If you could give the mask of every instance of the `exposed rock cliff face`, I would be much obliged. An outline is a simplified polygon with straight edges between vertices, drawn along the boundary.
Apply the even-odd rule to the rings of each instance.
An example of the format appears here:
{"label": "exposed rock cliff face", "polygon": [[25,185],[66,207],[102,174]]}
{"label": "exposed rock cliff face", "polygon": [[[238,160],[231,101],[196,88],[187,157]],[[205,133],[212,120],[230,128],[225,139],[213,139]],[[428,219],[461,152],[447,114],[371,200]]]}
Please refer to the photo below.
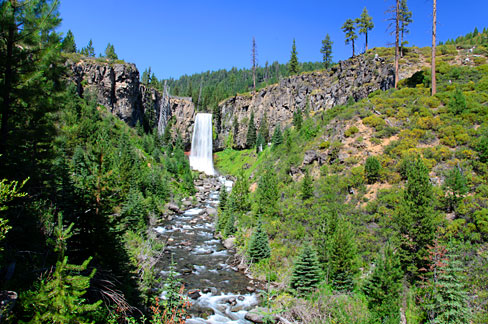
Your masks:
{"label": "exposed rock cliff face", "polygon": [[147,87],[139,82],[139,72],[134,64],[126,63],[112,63],[94,59],[85,58],[75,62],[68,60],[67,65],[71,71],[69,78],[76,84],[78,93],[81,97],[88,92],[94,93],[98,103],[107,107],[117,116],[133,127],[138,122],[144,123],[151,127],[157,127],[160,111],[162,111],[163,124],[165,127],[172,116],[176,116],[175,129],[179,130],[185,142],[190,143],[191,132],[189,128],[192,124],[194,112],[194,106],[190,98],[170,98],[170,106],[163,105],[162,93],[155,89]]}
{"label": "exposed rock cliff face", "polygon": [[304,110],[308,105],[309,112],[330,108],[336,105],[345,104],[350,96],[356,101],[368,96],[372,92],[379,89],[385,90],[394,86],[394,69],[392,65],[386,63],[382,58],[367,58],[363,56],[359,56],[340,63],[329,71],[314,72],[291,77],[283,80],[278,84],[263,89],[251,96],[237,96],[220,103],[222,122],[215,146],[216,149],[222,149],[226,139],[233,130],[234,117],[238,122],[238,134],[234,141],[237,147],[241,148],[245,147],[247,129],[251,111],[255,114],[256,127],[258,127],[262,118],[266,112],[271,135],[278,123],[282,127],[291,123],[294,112],[298,109]]}
{"label": "exposed rock cliff face", "polygon": [[[252,95],[239,95],[220,103],[219,108],[221,112],[221,124],[216,127],[218,131],[217,139],[214,143],[214,149],[219,150],[224,148],[226,139],[233,130],[234,118],[238,123],[238,132],[234,141],[237,148],[244,148],[250,114],[254,111],[257,128],[266,113],[271,135],[277,125],[284,127],[290,124],[294,113],[297,109],[315,111],[331,108],[336,105],[345,104],[350,96],[356,101],[366,97],[372,92],[379,89],[386,90],[394,86],[394,67],[380,58],[368,58],[364,56],[359,56],[342,62],[330,70],[308,73],[283,79],[279,84],[269,86]],[[80,96],[89,91],[95,94],[98,103],[110,108],[113,113],[132,126],[139,121],[150,127],[156,127],[161,110],[164,126],[172,119],[173,135],[179,134],[183,140],[186,149],[190,148],[192,130],[196,111],[190,98],[171,97],[169,106],[163,104],[162,93],[152,88],[148,88],[139,82],[139,73],[135,65],[126,63],[121,64],[105,62],[93,59],[84,59],[77,62],[68,61],[68,66],[72,72],[70,78],[76,83]]]}

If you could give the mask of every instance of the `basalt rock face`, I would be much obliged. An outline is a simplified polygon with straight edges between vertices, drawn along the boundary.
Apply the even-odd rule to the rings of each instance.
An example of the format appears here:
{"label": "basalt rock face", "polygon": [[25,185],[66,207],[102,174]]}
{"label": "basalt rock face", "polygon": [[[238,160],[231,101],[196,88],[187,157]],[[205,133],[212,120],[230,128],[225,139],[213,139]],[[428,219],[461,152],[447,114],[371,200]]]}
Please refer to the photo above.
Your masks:
{"label": "basalt rock face", "polygon": [[190,98],[170,97],[170,105],[164,104],[162,93],[154,88],[147,87],[139,81],[139,72],[134,64],[126,63],[113,63],[95,59],[85,58],[75,62],[68,60],[66,64],[70,71],[69,79],[75,83],[79,96],[85,96],[90,92],[96,97],[97,103],[108,108],[117,116],[131,126],[135,126],[138,122],[146,124],[150,128],[157,127],[160,114],[163,120],[163,126],[167,125],[172,116],[176,116],[175,125],[175,132],[179,131],[185,143],[190,142],[191,138],[191,128],[194,112],[194,106]]}
{"label": "basalt rock face", "polygon": [[251,112],[254,112],[257,129],[262,119],[266,113],[269,127],[269,131],[271,135],[277,125],[284,127],[290,124],[295,111],[308,109],[309,112],[321,110],[344,104],[352,97],[355,101],[365,98],[372,92],[379,89],[386,90],[394,86],[394,68],[391,64],[387,64],[382,58],[369,58],[365,56],[359,56],[342,62],[330,70],[302,74],[284,79],[278,84],[267,87],[252,95],[242,95],[231,98],[221,103],[220,107],[222,124],[215,144],[215,149],[223,149],[226,140],[230,133],[234,131],[234,120],[237,120],[238,130],[237,135],[234,139],[235,145],[239,148],[245,148],[247,130]]}

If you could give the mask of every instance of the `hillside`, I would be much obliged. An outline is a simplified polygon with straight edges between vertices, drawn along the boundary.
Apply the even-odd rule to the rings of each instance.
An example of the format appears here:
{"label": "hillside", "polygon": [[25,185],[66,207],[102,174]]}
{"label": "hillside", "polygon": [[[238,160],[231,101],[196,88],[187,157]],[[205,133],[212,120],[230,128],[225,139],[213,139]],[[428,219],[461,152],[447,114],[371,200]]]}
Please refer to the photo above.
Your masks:
{"label": "hillside", "polygon": [[[449,260],[459,260],[461,264],[457,271],[473,323],[484,323],[487,319],[486,301],[487,291],[486,286],[488,201],[486,190],[488,183],[487,163],[488,123],[488,76],[487,53],[484,47],[459,47],[446,45],[438,47],[438,94],[430,96],[429,48],[408,48],[401,62],[402,79],[399,90],[375,91],[363,99],[303,114],[303,121],[289,120],[294,124],[283,129],[283,137],[257,154],[255,149],[238,151],[227,149],[217,154],[217,168],[226,174],[232,174],[250,187],[249,204],[245,208],[227,207],[238,211],[236,239],[243,257],[249,258],[249,239],[258,217],[262,220],[270,239],[271,255],[269,261],[251,265],[250,272],[271,283],[272,309],[286,309],[282,315],[307,323],[324,323],[320,319],[325,317],[349,323],[365,323],[369,315],[363,295],[387,242],[402,252],[406,222],[402,216],[405,211],[408,183],[414,181],[408,169],[419,163],[425,166],[431,193],[416,194],[428,199],[426,208],[430,208],[428,218],[431,223],[431,239],[449,247]],[[305,300],[294,297],[288,293],[294,263],[304,242],[312,242],[323,270],[332,272],[311,298]],[[354,269],[350,276],[354,293],[342,295],[335,293],[338,283],[331,268],[331,247],[337,248],[336,235],[344,235],[355,243],[339,253],[351,253],[348,266]],[[408,323],[421,323],[427,311],[424,304],[417,304],[415,300],[424,296],[422,280],[412,279],[403,284],[401,310]],[[377,54],[391,62],[392,49],[377,48],[364,55],[373,57]],[[351,232],[337,233],[330,227],[338,221]],[[425,245],[424,258],[437,252]],[[350,305],[349,312],[341,313],[344,304]],[[419,230],[425,225],[417,223]],[[227,221],[223,212],[220,217]]]}

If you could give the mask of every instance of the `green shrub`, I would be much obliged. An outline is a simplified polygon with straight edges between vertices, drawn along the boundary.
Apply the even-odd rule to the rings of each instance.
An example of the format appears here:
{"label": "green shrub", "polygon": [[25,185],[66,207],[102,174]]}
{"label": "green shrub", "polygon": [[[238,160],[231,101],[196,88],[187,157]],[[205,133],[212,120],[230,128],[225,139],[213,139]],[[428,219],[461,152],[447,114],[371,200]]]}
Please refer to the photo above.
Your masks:
{"label": "green shrub", "polygon": [[355,126],[353,126],[349,128],[345,131],[344,135],[347,137],[350,137],[354,135],[359,132],[359,129]]}
{"label": "green shrub", "polygon": [[368,183],[370,184],[374,183],[379,180],[380,174],[381,165],[377,158],[373,156],[369,156],[366,160],[364,170],[365,168],[365,175]]}

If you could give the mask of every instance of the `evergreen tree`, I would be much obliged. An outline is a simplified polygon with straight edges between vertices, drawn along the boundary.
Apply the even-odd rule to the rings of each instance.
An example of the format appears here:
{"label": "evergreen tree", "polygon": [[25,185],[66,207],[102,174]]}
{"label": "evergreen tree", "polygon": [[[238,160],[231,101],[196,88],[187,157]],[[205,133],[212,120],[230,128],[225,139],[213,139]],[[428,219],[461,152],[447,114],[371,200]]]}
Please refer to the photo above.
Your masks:
{"label": "evergreen tree", "polygon": [[247,134],[246,139],[246,146],[249,148],[251,148],[255,146],[257,137],[255,124],[254,119],[254,112],[251,112],[250,120],[249,121]]}
{"label": "evergreen tree", "polygon": [[347,19],[346,21],[341,28],[345,34],[345,43],[347,46],[350,42],[352,45],[352,57],[356,56],[355,55],[355,41],[358,37],[355,30],[355,22],[351,19]]}
{"label": "evergreen tree", "polygon": [[423,277],[424,280],[421,286],[419,297],[420,297],[420,305],[425,312],[430,323],[436,324],[455,323],[466,324],[471,323],[471,313],[468,304],[469,297],[463,282],[464,278],[462,266],[455,253],[452,244],[448,249],[436,240],[433,245],[429,247],[429,264],[427,268],[427,272]]}
{"label": "evergreen tree", "polygon": [[432,244],[435,230],[435,213],[433,207],[433,194],[428,171],[423,162],[421,157],[417,155],[417,158],[407,164],[407,183],[403,194],[403,198],[396,216],[396,224],[398,228],[400,242],[399,251],[403,269],[409,274],[412,280],[418,273],[418,269],[426,267],[427,247]]}
{"label": "evergreen tree", "polygon": [[478,152],[479,159],[481,163],[488,163],[488,134],[484,134],[481,138],[476,148]]}
{"label": "evergreen tree", "polygon": [[141,81],[146,86],[150,84],[151,71],[151,67],[148,67],[150,68],[144,70]]}
{"label": "evergreen tree", "polygon": [[356,21],[359,28],[359,34],[364,34],[365,36],[365,51],[369,50],[368,49],[368,31],[372,30],[374,28],[374,24],[372,20],[372,18],[368,13],[367,8],[365,7],[362,12],[360,17]]}
{"label": "evergreen tree", "polygon": [[252,235],[250,239],[248,253],[251,262],[255,263],[267,258],[271,257],[271,251],[269,246],[269,242],[267,234],[263,228],[263,224],[259,219],[257,226]]}
{"label": "evergreen tree", "polygon": [[117,60],[118,58],[117,54],[115,52],[114,45],[113,45],[109,43],[108,44],[105,50],[105,57],[111,60]]}
{"label": "evergreen tree", "polygon": [[358,271],[357,260],[356,262],[357,250],[354,235],[349,222],[340,217],[339,217],[329,248],[329,257],[327,267],[330,281],[334,287],[336,289],[340,291],[352,291],[354,284],[354,279]]}
{"label": "evergreen tree", "polygon": [[373,272],[367,281],[363,289],[368,301],[368,307],[373,313],[378,323],[393,324],[399,323],[400,319],[400,293],[402,285],[401,281],[403,277],[399,260],[390,244],[388,242],[381,255],[377,258]]}
{"label": "evergreen tree", "polygon": [[320,52],[323,56],[323,63],[325,68],[329,68],[332,64],[332,48],[333,42],[330,38],[330,36],[327,32],[325,39],[322,42],[322,47],[320,51]]}
{"label": "evergreen tree", "polygon": [[250,210],[249,191],[249,185],[248,181],[244,175],[243,170],[240,170],[239,174],[237,175],[237,179],[232,189],[230,196],[226,205],[226,209],[233,211],[240,212],[246,212]]}
{"label": "evergreen tree", "polygon": [[303,117],[301,109],[297,107],[297,108],[293,115],[293,124],[295,127],[298,132],[301,129],[303,121]]}
{"label": "evergreen tree", "polygon": [[219,209],[221,210],[225,210],[227,207],[228,198],[228,194],[227,190],[225,186],[224,186],[220,188],[219,203]]}
{"label": "evergreen tree", "polygon": [[301,195],[303,200],[305,200],[311,198],[313,195],[313,184],[312,179],[309,174],[308,170],[306,170],[305,173],[304,180],[303,178],[301,189]]}
{"label": "evergreen tree", "polygon": [[312,292],[318,285],[321,280],[321,273],[318,259],[315,251],[310,244],[306,243],[303,248],[295,263],[293,271],[290,282],[290,286],[292,290],[299,294],[306,294]]}
{"label": "evergreen tree", "polygon": [[263,173],[259,179],[258,183],[258,187],[256,191],[256,214],[260,216],[265,215],[269,217],[273,217],[278,214],[279,210],[278,205],[279,198],[278,185],[275,172],[268,170]]}
{"label": "evergreen tree", "polygon": [[93,46],[93,42],[90,38],[88,45],[81,50],[80,53],[85,56],[90,57],[95,57],[95,51]]}
{"label": "evergreen tree", "polygon": [[462,173],[456,166],[455,168],[451,169],[447,175],[444,183],[444,187],[447,192],[448,198],[447,197],[448,203],[448,209],[451,211],[455,209],[462,198],[468,191],[466,183],[466,179]]}
{"label": "evergreen tree", "polygon": [[365,165],[365,174],[368,184],[372,184],[378,181],[380,177],[380,173],[381,165],[377,158],[373,156],[369,156],[366,160]]}
{"label": "evergreen tree", "polygon": [[408,8],[407,4],[407,0],[400,0],[399,16],[399,20],[401,39],[400,46],[401,44],[400,53],[401,57],[403,57],[404,47],[408,42],[404,40],[404,35],[409,33],[408,25],[413,22],[412,17],[412,13]]}
{"label": "evergreen tree", "polygon": [[293,39],[293,43],[292,48],[290,61],[288,63],[288,71],[290,75],[294,75],[298,74],[299,70],[299,66],[298,61],[296,48],[295,39]]}
{"label": "evergreen tree", "polygon": [[281,127],[279,124],[275,126],[274,132],[272,138],[272,147],[275,148],[283,143],[283,136],[281,131]]}
{"label": "evergreen tree", "polygon": [[75,42],[73,33],[69,29],[65,37],[62,42],[61,47],[62,47],[62,51],[66,53],[76,53],[77,49],[76,48],[76,44]]}
{"label": "evergreen tree", "polygon": [[229,216],[225,226],[224,233],[225,236],[230,236],[234,234],[237,230],[235,224],[235,213],[231,212]]}
{"label": "evergreen tree", "polygon": [[258,154],[263,150],[265,149],[265,142],[264,137],[260,134],[262,133],[258,133],[258,134],[256,142],[256,153]]}
{"label": "evergreen tree", "polygon": [[451,98],[448,103],[448,105],[449,111],[455,115],[461,114],[463,112],[467,109],[467,106],[466,99],[462,91],[461,91],[458,87],[452,95]]}
{"label": "evergreen tree", "polygon": [[266,110],[265,112],[262,119],[261,119],[259,127],[259,134],[261,134],[263,138],[264,144],[267,144],[270,140],[269,132],[269,128]]}

